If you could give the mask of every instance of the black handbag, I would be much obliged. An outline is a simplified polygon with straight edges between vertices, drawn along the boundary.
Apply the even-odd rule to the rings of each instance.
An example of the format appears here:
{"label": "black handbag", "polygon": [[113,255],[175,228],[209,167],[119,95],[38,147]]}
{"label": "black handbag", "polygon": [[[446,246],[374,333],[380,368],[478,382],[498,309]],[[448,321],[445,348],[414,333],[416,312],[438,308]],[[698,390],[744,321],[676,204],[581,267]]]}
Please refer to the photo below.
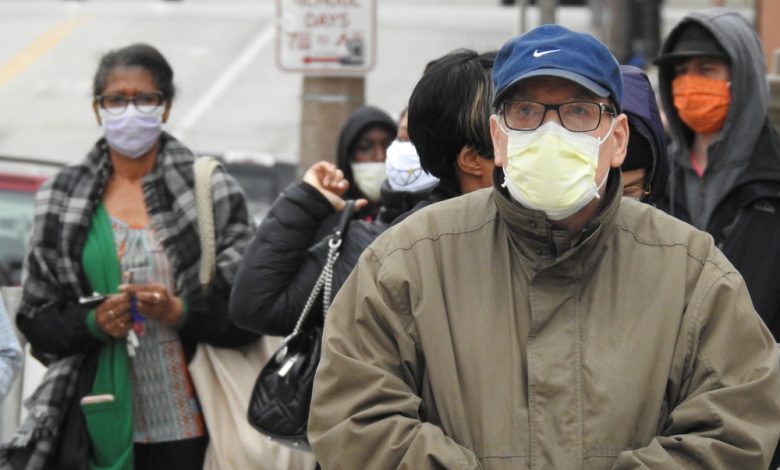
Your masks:
{"label": "black handbag", "polygon": [[340,253],[339,248],[355,210],[354,201],[347,201],[347,205],[343,210],[338,223],[328,240],[328,253],[325,264],[308,298],[292,333],[284,339],[280,348],[262,369],[253,388],[248,410],[248,422],[261,433],[282,444],[300,450],[310,450],[306,431],[314,377],[319,361],[321,349],[322,326],[303,327],[309,312],[322,290],[323,308],[323,317],[330,306],[333,271],[333,267]]}

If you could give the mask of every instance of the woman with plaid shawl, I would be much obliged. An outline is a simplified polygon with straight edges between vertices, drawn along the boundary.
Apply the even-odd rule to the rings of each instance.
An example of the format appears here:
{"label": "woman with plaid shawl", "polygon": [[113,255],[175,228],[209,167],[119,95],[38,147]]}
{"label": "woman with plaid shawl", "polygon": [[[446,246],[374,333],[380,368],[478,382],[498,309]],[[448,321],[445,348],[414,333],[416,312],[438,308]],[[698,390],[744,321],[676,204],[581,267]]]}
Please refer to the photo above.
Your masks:
{"label": "woman with plaid shawl", "polygon": [[150,45],[136,44],[103,55],[95,77],[93,109],[104,134],[81,163],[67,167],[44,185],[37,195],[35,224],[27,255],[27,273],[17,323],[37,354],[49,367],[44,381],[27,404],[30,417],[0,452],[0,468],[92,468],[107,469],[202,468],[208,436],[187,367],[198,342],[229,347],[243,346],[257,337],[232,325],[228,319],[228,299],[235,272],[253,232],[243,193],[233,178],[218,169],[211,178],[215,222],[216,272],[207,293],[201,290],[198,277],[200,257],[192,152],[160,128],[169,114],[174,95],[173,72],[165,58]]}

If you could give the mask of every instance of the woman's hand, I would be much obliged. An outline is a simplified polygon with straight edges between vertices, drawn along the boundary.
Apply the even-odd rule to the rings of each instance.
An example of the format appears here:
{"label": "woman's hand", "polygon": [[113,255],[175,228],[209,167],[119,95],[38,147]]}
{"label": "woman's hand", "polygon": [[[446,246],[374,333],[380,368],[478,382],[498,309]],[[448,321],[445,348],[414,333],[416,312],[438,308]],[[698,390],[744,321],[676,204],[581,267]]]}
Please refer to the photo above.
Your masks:
{"label": "woman's hand", "polygon": [[99,328],[109,336],[115,338],[122,338],[126,336],[133,325],[132,316],[130,312],[131,300],[129,295],[125,293],[110,296],[95,309],[95,320]]}
{"label": "woman's hand", "polygon": [[170,327],[176,324],[183,314],[184,309],[183,302],[180,298],[169,293],[163,285],[158,283],[147,283],[145,284],[125,284],[120,286],[120,290],[130,297],[135,297],[137,301],[137,305],[139,313],[146,318],[152,319],[160,322]]}
{"label": "woman's hand", "polygon": [[[346,204],[342,197],[349,187],[349,182],[344,177],[343,172],[330,162],[320,161],[311,166],[305,173],[302,180],[314,187],[329,201],[336,211],[342,210]],[[364,199],[359,199],[356,203],[356,209],[359,210],[369,202]]]}

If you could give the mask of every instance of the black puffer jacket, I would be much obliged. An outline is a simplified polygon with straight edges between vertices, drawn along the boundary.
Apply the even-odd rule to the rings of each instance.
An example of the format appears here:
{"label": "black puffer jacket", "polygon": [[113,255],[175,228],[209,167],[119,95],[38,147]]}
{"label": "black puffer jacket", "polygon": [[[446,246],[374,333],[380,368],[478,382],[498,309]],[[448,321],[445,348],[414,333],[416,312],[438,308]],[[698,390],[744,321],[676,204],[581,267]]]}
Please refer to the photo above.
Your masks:
{"label": "black puffer jacket", "polygon": [[[239,326],[258,333],[281,336],[291,333],[307,299],[325,263],[328,251],[329,236],[339,217],[327,199],[315,188],[304,182],[289,185],[274,204],[258,230],[252,243],[246,252],[244,261],[236,276],[230,302],[230,318]],[[374,239],[388,227],[394,216],[408,209],[429,196],[427,192],[395,194],[387,186],[382,194],[386,208],[380,218],[371,223],[361,220],[352,220],[342,242],[341,253],[335,265],[332,288],[334,296],[346,279],[363,251]],[[322,302],[318,299],[308,316],[313,324],[323,324]]]}

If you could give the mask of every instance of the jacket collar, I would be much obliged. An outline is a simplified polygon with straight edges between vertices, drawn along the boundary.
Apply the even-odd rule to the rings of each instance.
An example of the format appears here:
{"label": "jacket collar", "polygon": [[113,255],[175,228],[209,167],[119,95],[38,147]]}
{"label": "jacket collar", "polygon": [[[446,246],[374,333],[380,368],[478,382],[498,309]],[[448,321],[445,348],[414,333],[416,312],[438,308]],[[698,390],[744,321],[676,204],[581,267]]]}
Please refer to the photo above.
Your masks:
{"label": "jacket collar", "polygon": [[526,208],[511,199],[506,189],[502,187],[504,179],[503,171],[497,167],[493,174],[493,190],[499,217],[505,223],[511,246],[529,263],[523,263],[525,269],[530,269],[529,274],[534,275],[543,270],[554,269],[557,273],[566,277],[579,278],[589,273],[606,248],[607,235],[615,229],[615,221],[622,194],[622,182],[619,170],[610,170],[607,186],[606,201],[598,213],[580,232],[574,233],[553,229],[543,212]]}
{"label": "jacket collar", "polygon": [[382,202],[382,207],[377,218],[384,223],[390,224],[400,215],[410,210],[419,203],[426,200],[430,197],[433,187],[414,191],[396,191],[390,187],[388,180],[385,180],[380,187],[380,199]]}

